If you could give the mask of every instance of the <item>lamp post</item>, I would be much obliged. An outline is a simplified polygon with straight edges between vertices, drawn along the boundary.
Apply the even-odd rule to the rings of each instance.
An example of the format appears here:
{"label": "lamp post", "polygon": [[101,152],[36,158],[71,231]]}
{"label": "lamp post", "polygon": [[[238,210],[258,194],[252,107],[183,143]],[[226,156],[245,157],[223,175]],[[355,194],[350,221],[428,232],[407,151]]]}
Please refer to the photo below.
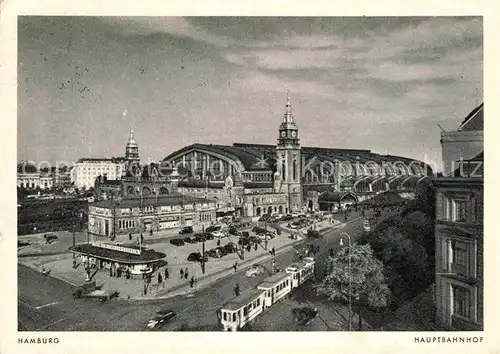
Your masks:
{"label": "lamp post", "polygon": [[348,251],[349,253],[348,258],[349,280],[349,295],[348,299],[349,307],[348,330],[351,331],[352,307],[352,277],[351,256],[351,239],[350,235],[346,233],[342,233],[340,239],[340,246],[343,246],[343,241],[342,236],[346,236],[348,240]]}

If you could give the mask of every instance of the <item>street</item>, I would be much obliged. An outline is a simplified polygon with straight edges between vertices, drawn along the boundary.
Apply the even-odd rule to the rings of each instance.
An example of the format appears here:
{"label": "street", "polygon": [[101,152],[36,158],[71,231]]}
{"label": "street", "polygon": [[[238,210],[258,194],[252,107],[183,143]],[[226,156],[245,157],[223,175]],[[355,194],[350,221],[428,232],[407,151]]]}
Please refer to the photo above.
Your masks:
{"label": "street", "polygon": [[[191,297],[180,296],[164,300],[156,300],[132,302],[121,300],[113,300],[101,303],[94,299],[72,299],[73,287],[56,279],[45,276],[19,264],[18,269],[18,309],[19,313],[18,322],[19,330],[36,331],[137,331],[146,330],[147,321],[161,308],[172,308],[179,316],[171,323],[164,326],[162,330],[177,330],[182,326],[187,330],[218,330],[217,309],[234,296],[233,287],[238,284],[242,292],[255,286],[270,274],[263,273],[253,278],[245,276],[245,271],[239,271],[197,292]],[[316,275],[322,277],[324,270],[324,263],[331,247],[336,251],[340,248],[339,241],[341,232],[348,232],[353,239],[362,234],[362,221],[360,219],[346,225],[343,229],[330,231],[321,238],[305,241],[320,246],[320,252],[316,254]],[[295,252],[292,250],[276,256],[276,266],[281,269],[294,262]],[[272,267],[272,260],[262,264],[269,272]]]}

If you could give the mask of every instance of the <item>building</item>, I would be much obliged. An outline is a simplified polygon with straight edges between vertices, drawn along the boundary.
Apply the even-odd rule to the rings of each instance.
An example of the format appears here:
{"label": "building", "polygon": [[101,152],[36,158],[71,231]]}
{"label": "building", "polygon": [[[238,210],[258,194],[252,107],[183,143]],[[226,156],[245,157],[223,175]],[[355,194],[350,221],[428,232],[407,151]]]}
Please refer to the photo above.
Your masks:
{"label": "building", "polygon": [[132,244],[111,244],[99,241],[88,242],[90,243],[79,244],[69,247],[69,250],[80,258],[84,264],[93,265],[98,269],[112,269],[116,272],[119,268],[124,273],[129,271],[131,275],[139,275],[152,273],[154,268],[162,266],[166,264],[163,259],[166,258],[166,254],[138,245]]}
{"label": "building", "polygon": [[[248,144],[236,143],[232,145],[193,144],[176,151],[165,157],[161,164],[177,170],[179,175],[179,187],[186,193],[198,195],[214,195],[235,210],[234,215],[259,217],[270,210],[279,213],[280,207],[283,213],[304,209],[319,210],[319,196],[326,192],[351,192],[359,202],[386,191],[397,191],[410,196],[416,191],[418,185],[432,174],[430,167],[422,162],[398,156],[376,154],[369,150],[304,147],[300,145],[298,126],[292,114],[292,105],[288,96],[283,118],[278,127],[277,145]],[[270,205],[259,204],[258,194],[266,195],[261,201],[267,198],[285,198],[284,204],[278,203]],[[230,181],[231,188],[224,188],[226,181]]]}
{"label": "building", "polygon": [[190,226],[200,229],[211,224],[216,220],[216,204],[210,200],[176,194],[163,196],[145,196],[112,200],[105,200],[89,204],[88,227],[88,232],[95,236],[112,238],[116,235],[141,233]]}
{"label": "building", "polygon": [[26,161],[18,164],[17,167],[17,188],[47,190],[51,189],[59,185],[60,181],[60,176],[65,175],[61,169],[56,169],[56,167],[39,169],[32,163]]}
{"label": "building", "polygon": [[109,180],[116,180],[122,178],[125,166],[125,158],[81,158],[72,166],[72,182],[76,188],[83,189],[87,189],[94,187],[95,181],[98,176],[105,176]]}
{"label": "building", "polygon": [[435,278],[436,320],[439,325],[453,330],[483,330],[483,222],[484,168],[483,137],[483,103],[468,115],[457,131],[442,133],[443,166],[445,166],[445,173],[433,181],[436,188],[436,223],[435,230],[436,252],[436,274]]}

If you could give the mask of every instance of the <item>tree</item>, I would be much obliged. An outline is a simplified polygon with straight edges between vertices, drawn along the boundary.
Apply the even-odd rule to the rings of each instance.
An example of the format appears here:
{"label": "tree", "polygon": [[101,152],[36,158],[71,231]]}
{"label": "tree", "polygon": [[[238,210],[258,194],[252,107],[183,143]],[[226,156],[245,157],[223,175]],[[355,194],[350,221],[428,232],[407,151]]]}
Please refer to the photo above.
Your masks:
{"label": "tree", "polygon": [[[382,308],[389,305],[391,294],[384,275],[384,267],[381,261],[376,259],[370,246],[366,245],[351,245],[351,252],[349,252],[349,247],[344,247],[333,257],[328,257],[326,263],[326,275],[321,283],[316,286],[316,291],[331,300],[336,301],[348,302],[351,296],[351,301],[358,305],[360,312],[362,306],[368,306],[372,308]],[[351,255],[351,272],[349,268],[349,254]],[[351,278],[351,294],[349,292],[349,281]],[[359,313],[360,323],[361,328],[361,316]]]}

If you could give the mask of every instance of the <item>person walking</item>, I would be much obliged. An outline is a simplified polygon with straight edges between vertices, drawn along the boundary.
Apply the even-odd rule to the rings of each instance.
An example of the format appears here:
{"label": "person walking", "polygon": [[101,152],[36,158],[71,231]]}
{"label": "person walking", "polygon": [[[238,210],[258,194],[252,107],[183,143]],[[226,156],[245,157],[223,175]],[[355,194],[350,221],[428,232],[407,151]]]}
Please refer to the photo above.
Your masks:
{"label": "person walking", "polygon": [[254,245],[254,250],[257,251],[258,250],[258,246],[256,242]]}
{"label": "person walking", "polygon": [[188,273],[188,268],[186,268],[184,273],[185,279],[188,279],[189,274]]}
{"label": "person walking", "polygon": [[236,296],[239,296],[240,293],[240,289],[239,284],[236,284],[235,288],[234,286],[234,292]]}
{"label": "person walking", "polygon": [[184,271],[181,267],[180,272],[180,278],[182,279],[184,275]]}
{"label": "person walking", "polygon": [[165,280],[168,279],[169,279],[169,273],[168,268],[165,268],[164,275]]}
{"label": "person walking", "polygon": [[272,248],[272,255],[275,256],[276,254],[275,248],[273,246]]}
{"label": "person walking", "polygon": [[217,247],[219,247],[221,243],[220,239],[218,239],[217,242]]}
{"label": "person walking", "polygon": [[194,281],[194,276],[192,276],[190,282],[190,287],[193,288],[194,287],[195,279]]}
{"label": "person walking", "polygon": [[163,282],[163,280],[161,274],[162,273],[158,273],[158,287],[162,286],[164,288],[165,286]]}
{"label": "person walking", "polygon": [[235,273],[237,269],[237,267],[236,262],[235,264],[234,262],[233,266]]}

